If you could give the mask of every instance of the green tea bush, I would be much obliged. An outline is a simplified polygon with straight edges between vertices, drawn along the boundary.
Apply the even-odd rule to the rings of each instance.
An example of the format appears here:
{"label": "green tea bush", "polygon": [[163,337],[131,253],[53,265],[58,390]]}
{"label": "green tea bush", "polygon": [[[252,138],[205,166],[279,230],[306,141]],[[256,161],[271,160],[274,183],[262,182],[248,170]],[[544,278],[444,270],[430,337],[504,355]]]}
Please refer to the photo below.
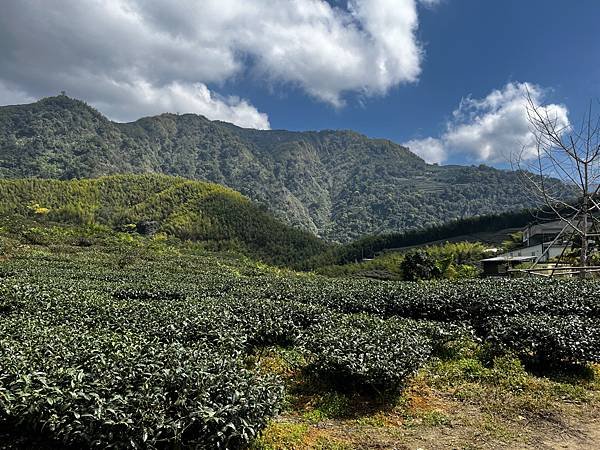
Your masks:
{"label": "green tea bush", "polygon": [[313,324],[324,322],[331,313],[322,308],[291,301],[286,302],[278,301],[265,301],[246,299],[234,299],[218,309],[227,309],[230,316],[227,322],[227,328],[242,330],[246,338],[247,348],[272,346],[274,345],[286,347],[299,343],[306,334],[306,330]]}
{"label": "green tea bush", "polygon": [[180,292],[172,291],[151,290],[141,289],[120,289],[113,292],[114,297],[118,299],[132,299],[155,300],[153,299],[162,300],[178,300],[184,298],[184,294]]}
{"label": "green tea bush", "polygon": [[369,316],[359,315],[357,316],[341,316],[314,329],[307,344],[309,348],[315,355],[309,369],[312,374],[322,376],[340,386],[372,386],[378,388],[391,388],[399,385],[405,377],[415,372],[429,357],[432,349],[430,338],[413,323],[392,319],[385,320]]}
{"label": "green tea bush", "polygon": [[[258,376],[240,367],[236,361],[202,346],[183,346],[179,344],[156,344],[132,337],[67,335],[64,328],[59,339],[54,334],[52,348],[57,357],[38,354],[28,346],[18,349],[14,342],[0,341],[4,350],[0,362],[4,370],[0,376],[0,420],[11,424],[47,434],[66,445],[91,447],[108,445],[118,448],[173,445],[200,446],[204,448],[237,448],[246,445],[265,424],[267,418],[275,413],[282,396],[282,385],[275,380]],[[73,358],[65,358],[73,349],[72,340],[78,340],[78,354]]]}
{"label": "green tea bush", "polygon": [[[242,448],[255,436],[279,407],[283,392],[280,381],[245,370],[242,366],[236,333],[218,342],[212,341],[208,328],[191,338],[183,320],[181,331],[164,323],[150,319],[159,309],[140,310],[139,305],[114,304],[106,306],[91,299],[76,304],[68,295],[50,304],[31,302],[38,311],[33,315],[14,315],[1,321],[0,326],[0,421],[46,434],[66,445],[91,447],[108,445],[119,448],[186,445],[208,448]],[[209,312],[208,318],[212,319],[214,333],[219,324]],[[183,317],[174,316],[171,326]],[[89,320],[89,316],[98,316],[99,320]],[[220,333],[226,335],[228,330],[221,328]],[[144,315],[149,319],[142,323]]]}
{"label": "green tea bush", "polygon": [[[275,298],[322,306],[334,311],[347,314],[364,313],[384,318],[394,317],[462,324],[473,329],[480,339],[487,339],[490,330],[489,317],[500,318],[515,325],[514,333],[518,335],[522,330],[520,323],[536,324],[533,320],[536,316],[569,317],[574,324],[579,320],[600,320],[600,284],[596,281],[569,280],[509,279],[414,282],[395,283],[366,280],[335,279],[325,283],[320,279],[307,279],[294,283],[282,280],[267,280],[258,288],[252,289],[255,296],[271,300]],[[596,361],[596,356],[592,347],[583,344],[584,340],[574,339],[570,345],[572,350],[547,355],[548,360],[558,363],[572,358],[576,355],[579,362]],[[523,340],[497,339],[494,344],[525,355],[530,349]],[[554,335],[560,336],[559,331],[553,331]],[[562,327],[559,320],[556,327]],[[506,333],[512,332],[507,328]]]}
{"label": "green tea bush", "polygon": [[512,350],[524,356],[533,356],[544,362],[554,363],[563,361],[579,363],[592,362],[600,362],[600,319],[572,315],[560,316],[538,315],[527,314],[518,316],[501,316],[488,319],[486,328],[488,341]]}

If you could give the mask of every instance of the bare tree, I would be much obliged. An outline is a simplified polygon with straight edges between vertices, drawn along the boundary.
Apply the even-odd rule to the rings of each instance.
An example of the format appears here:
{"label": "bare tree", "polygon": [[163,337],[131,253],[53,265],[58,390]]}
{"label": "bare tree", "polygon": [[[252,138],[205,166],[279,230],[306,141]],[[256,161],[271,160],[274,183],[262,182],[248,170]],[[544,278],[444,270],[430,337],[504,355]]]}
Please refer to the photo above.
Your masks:
{"label": "bare tree", "polygon": [[[578,128],[568,124],[557,113],[537,104],[531,93],[527,90],[527,113],[532,134],[534,138],[534,145],[525,145],[513,161],[513,167],[516,165],[527,189],[554,217],[561,220],[564,224],[563,230],[552,243],[569,234],[571,243],[574,238],[581,239],[580,267],[576,271],[584,277],[591,270],[597,269],[590,267],[590,240],[598,236],[600,205],[599,195],[600,183],[600,115],[595,117],[592,112],[592,103]],[[564,190],[575,192],[570,198]]]}

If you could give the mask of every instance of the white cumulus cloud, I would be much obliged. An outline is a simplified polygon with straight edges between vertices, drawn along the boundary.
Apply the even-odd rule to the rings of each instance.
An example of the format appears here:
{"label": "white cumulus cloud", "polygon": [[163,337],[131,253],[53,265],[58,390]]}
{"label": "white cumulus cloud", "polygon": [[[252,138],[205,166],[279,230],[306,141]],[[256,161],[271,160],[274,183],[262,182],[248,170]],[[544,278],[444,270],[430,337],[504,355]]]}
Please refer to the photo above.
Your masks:
{"label": "white cumulus cloud", "polygon": [[535,84],[527,83],[509,83],[501,89],[493,91],[482,99],[464,98],[446,125],[446,131],[438,138],[413,139],[405,144],[428,162],[443,162],[452,154],[462,154],[473,160],[489,162],[506,162],[522,151],[525,158],[534,156],[536,143],[529,124],[527,109],[528,102],[527,97],[528,92],[536,106],[556,120],[558,127],[567,127],[569,123],[567,107],[561,104],[543,104],[545,90]]}
{"label": "white cumulus cloud", "polygon": [[[28,97],[51,95],[65,89],[67,94],[85,99],[117,120],[129,120],[167,108],[175,108],[183,112],[195,112],[247,126],[261,128],[268,126],[268,118],[246,100],[216,94],[243,78],[279,89],[293,88],[302,90],[314,98],[338,107],[344,105],[348,93],[370,96],[383,95],[398,84],[416,81],[421,71],[422,49],[416,38],[418,23],[418,3],[431,6],[437,0],[349,0],[345,2],[330,2],[322,0],[139,0],[21,0],[5,3],[0,14],[0,83]],[[4,95],[0,89],[0,102],[6,102],[9,95]]]}
{"label": "white cumulus cloud", "polygon": [[446,158],[446,150],[442,141],[432,137],[421,139],[414,139],[409,141],[404,144],[406,146],[414,153],[420,156],[424,160],[430,164],[443,162]]}
{"label": "white cumulus cloud", "polygon": [[144,80],[139,80],[132,84],[114,84],[110,93],[106,93],[104,98],[96,102],[99,110],[111,110],[111,115],[117,119],[126,118],[132,116],[137,118],[147,115],[155,115],[165,112],[192,112],[206,116],[213,120],[221,120],[233,123],[243,127],[262,129],[270,129],[268,116],[260,112],[245,100],[232,96],[224,98],[212,92],[202,83],[183,84],[178,82],[173,82],[164,86],[156,87]]}

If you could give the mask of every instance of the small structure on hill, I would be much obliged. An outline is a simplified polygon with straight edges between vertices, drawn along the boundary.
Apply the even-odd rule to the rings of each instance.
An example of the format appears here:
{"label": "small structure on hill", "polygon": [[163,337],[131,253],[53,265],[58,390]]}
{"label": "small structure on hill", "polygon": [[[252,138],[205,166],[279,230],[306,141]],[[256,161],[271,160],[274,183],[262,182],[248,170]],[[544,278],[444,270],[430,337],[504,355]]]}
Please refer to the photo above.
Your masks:
{"label": "small structure on hill", "polygon": [[508,252],[504,255],[513,257],[530,256],[538,263],[545,263],[552,259],[557,258],[572,250],[573,244],[572,234],[574,230],[568,225],[559,220],[550,222],[529,224],[523,231],[523,247]]}
{"label": "small structure on hill", "polygon": [[148,236],[152,236],[156,234],[160,228],[159,222],[151,220],[141,220],[136,225],[136,231],[140,234]]}
{"label": "small structure on hill", "polygon": [[507,254],[488,258],[481,260],[482,266],[482,276],[486,277],[499,276],[508,276],[513,269],[518,265],[527,262],[532,262],[535,258],[535,256],[511,256]]}

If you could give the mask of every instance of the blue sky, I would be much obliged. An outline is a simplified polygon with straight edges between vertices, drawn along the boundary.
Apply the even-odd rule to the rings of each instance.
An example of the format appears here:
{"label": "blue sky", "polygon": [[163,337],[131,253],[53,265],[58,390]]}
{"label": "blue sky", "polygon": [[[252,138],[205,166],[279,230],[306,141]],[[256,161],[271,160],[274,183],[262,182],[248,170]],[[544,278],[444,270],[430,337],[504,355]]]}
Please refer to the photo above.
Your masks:
{"label": "blue sky", "polygon": [[[481,98],[511,82],[528,82],[537,84],[548,90],[545,97],[550,101],[566,104],[573,121],[580,117],[591,100],[600,98],[600,36],[597,31],[600,18],[600,2],[593,0],[570,1],[564,0],[445,0],[432,8],[421,8],[418,38],[424,44],[425,56],[419,81],[395,87],[385,96],[368,99],[363,104],[351,100],[348,106],[337,110],[325,104],[313,100],[298,92],[275,96],[255,85],[243,84],[243,88],[260,110],[268,111],[272,127],[297,130],[314,129],[354,129],[373,137],[383,137],[402,143],[414,138],[437,136],[444,131],[448,120],[463,98],[469,95]],[[476,159],[458,154],[448,162],[477,163]]]}
{"label": "blue sky", "polygon": [[577,122],[590,100],[600,98],[600,38],[596,33],[600,12],[600,2],[593,0],[361,0],[340,1],[310,0],[182,0],[176,3],[159,0],[58,0],[54,2],[24,0],[7,4],[0,19],[0,104],[23,103],[65,90],[71,96],[84,99],[115,120],[124,121],[162,112],[194,112],[246,126],[297,130],[348,129],[406,144],[429,161],[444,163],[483,163],[505,166],[510,152],[529,143],[523,95],[528,90],[536,102],[567,124]]}

